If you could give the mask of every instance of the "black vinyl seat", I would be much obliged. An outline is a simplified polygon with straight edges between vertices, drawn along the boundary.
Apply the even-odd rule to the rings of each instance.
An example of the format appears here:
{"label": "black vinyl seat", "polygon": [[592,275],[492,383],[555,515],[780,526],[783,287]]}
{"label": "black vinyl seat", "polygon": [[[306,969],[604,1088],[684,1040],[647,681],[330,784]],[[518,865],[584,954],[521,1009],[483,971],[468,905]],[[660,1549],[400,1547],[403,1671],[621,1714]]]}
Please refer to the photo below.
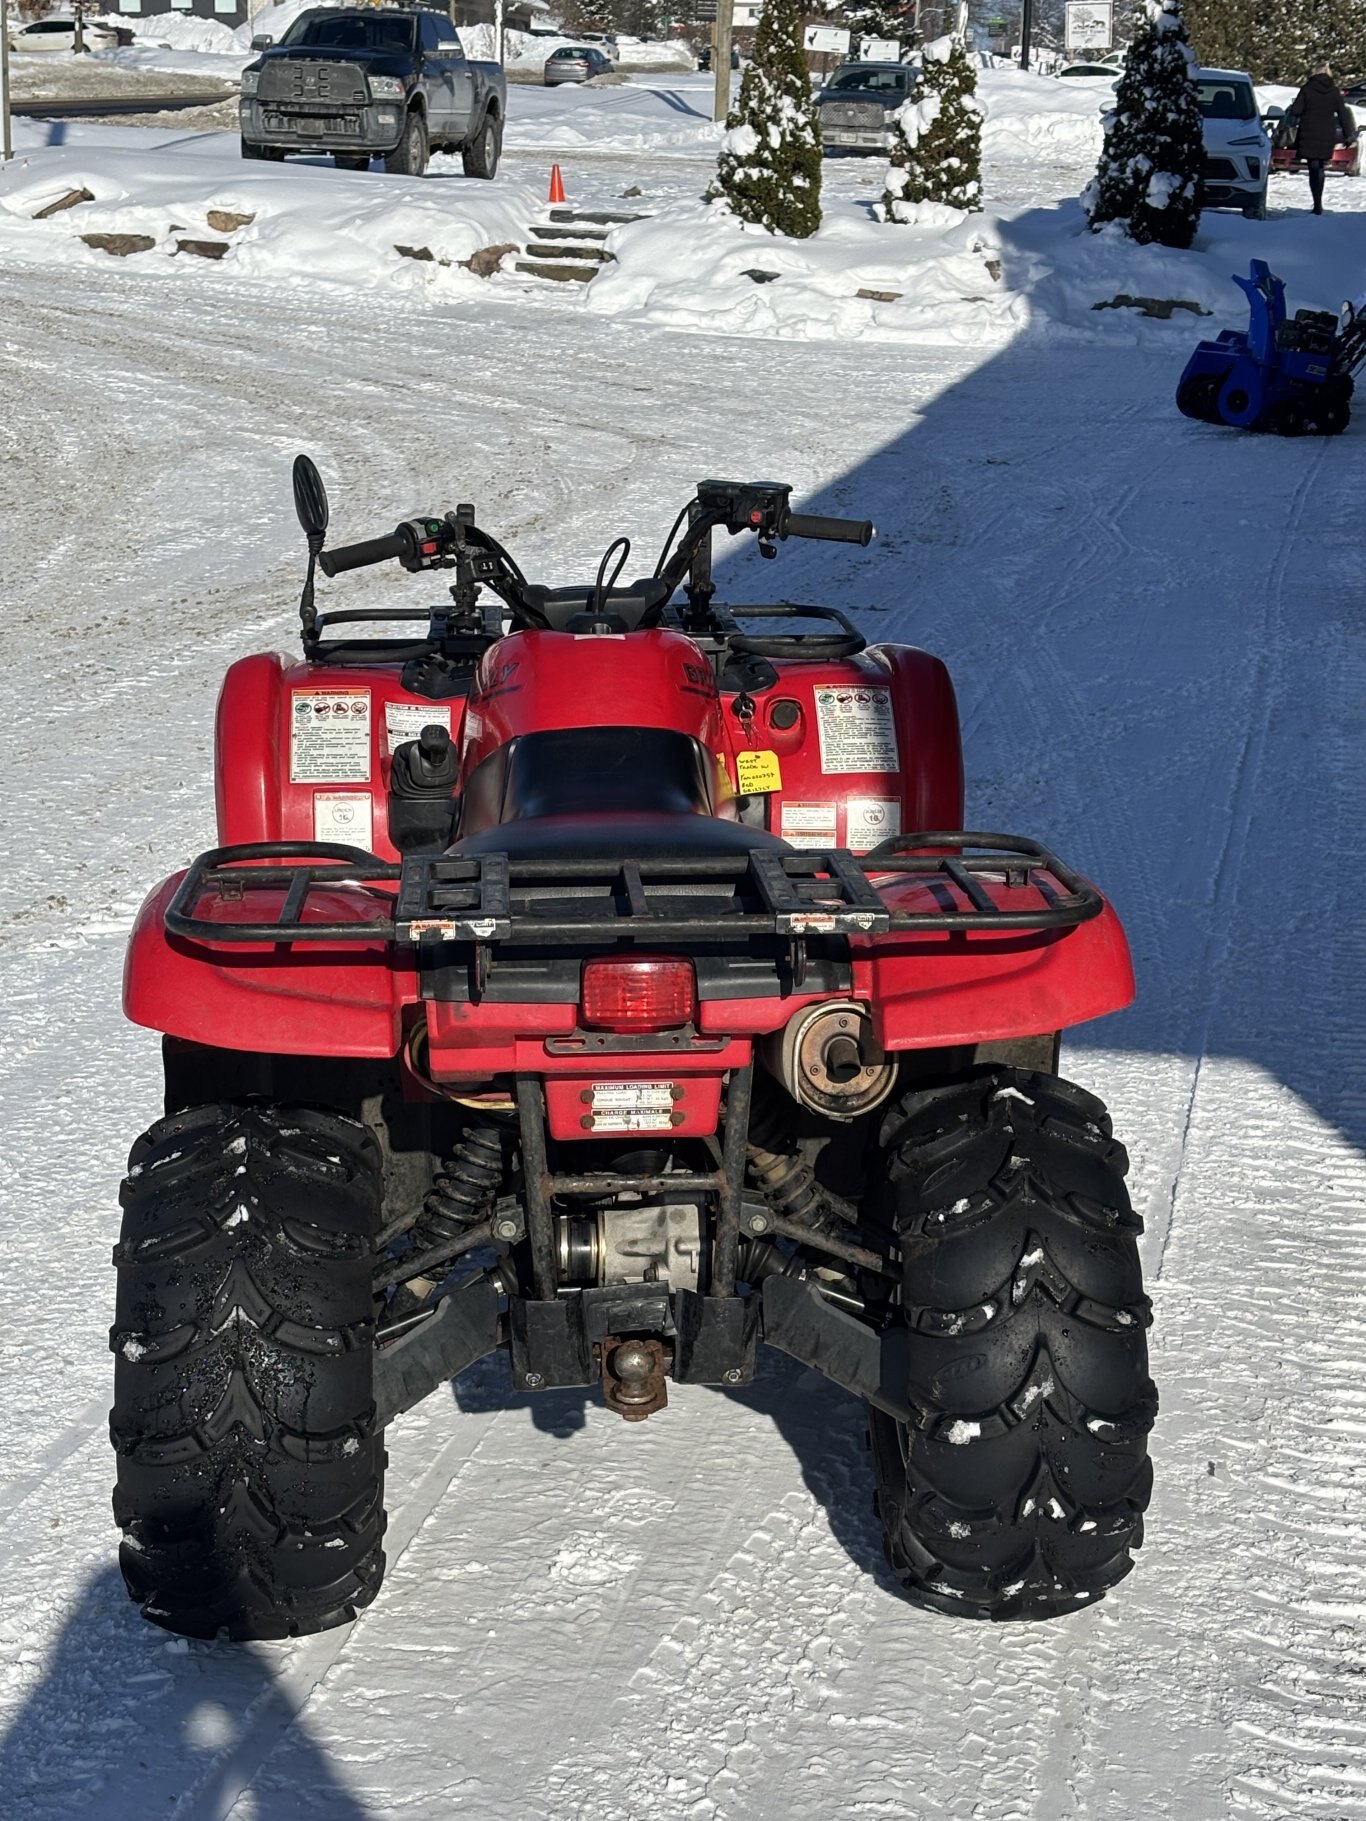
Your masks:
{"label": "black vinyl seat", "polygon": [[737,855],[758,850],[789,852],[788,843],[769,832],[705,814],[630,812],[550,815],[515,819],[456,840],[449,851],[457,856],[504,852],[520,860],[600,859],[618,861],[637,859],[681,859]]}

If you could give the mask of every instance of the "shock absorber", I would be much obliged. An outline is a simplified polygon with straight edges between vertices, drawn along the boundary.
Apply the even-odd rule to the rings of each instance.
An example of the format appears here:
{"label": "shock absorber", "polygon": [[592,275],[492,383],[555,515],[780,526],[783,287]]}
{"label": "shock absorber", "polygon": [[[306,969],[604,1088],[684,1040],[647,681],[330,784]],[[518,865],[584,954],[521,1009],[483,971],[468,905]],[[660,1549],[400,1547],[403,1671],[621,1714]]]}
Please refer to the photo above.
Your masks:
{"label": "shock absorber", "polygon": [[496,1126],[485,1122],[469,1125],[425,1197],[422,1210],[410,1233],[414,1256],[447,1242],[459,1240],[467,1230],[486,1217],[502,1183],[504,1171],[501,1133]]}
{"label": "shock absorber", "polygon": [[751,1116],[747,1158],[747,1173],[776,1211],[787,1218],[817,1230],[833,1225],[833,1213],[808,1161],[798,1152],[782,1148],[787,1137],[781,1110],[770,1093],[757,1101]]}

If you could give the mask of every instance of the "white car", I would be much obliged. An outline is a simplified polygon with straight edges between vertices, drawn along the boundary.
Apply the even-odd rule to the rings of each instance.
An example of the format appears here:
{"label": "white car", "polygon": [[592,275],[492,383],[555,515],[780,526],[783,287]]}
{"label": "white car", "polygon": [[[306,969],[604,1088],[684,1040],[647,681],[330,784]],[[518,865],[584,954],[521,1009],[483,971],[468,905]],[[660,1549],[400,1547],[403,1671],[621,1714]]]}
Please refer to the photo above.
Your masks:
{"label": "white car", "polygon": [[1201,208],[1239,208],[1248,219],[1265,220],[1272,142],[1260,115],[1252,79],[1247,73],[1203,68],[1196,70],[1194,80],[1202,115],[1205,159],[1201,196]]}
{"label": "white car", "polygon": [[[22,26],[12,22],[9,31],[9,47],[14,52],[50,52],[70,53],[76,50],[76,21],[72,18],[46,18]],[[88,20],[83,27],[85,47],[91,51],[111,48],[117,44],[117,35],[111,28]]]}

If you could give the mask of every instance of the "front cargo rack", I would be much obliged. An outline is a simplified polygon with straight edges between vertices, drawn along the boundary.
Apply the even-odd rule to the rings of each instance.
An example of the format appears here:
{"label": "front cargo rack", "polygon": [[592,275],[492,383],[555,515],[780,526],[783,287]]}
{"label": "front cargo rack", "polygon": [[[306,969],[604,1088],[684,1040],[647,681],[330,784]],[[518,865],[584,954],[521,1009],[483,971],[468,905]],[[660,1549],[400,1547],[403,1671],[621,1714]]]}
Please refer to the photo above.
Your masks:
{"label": "front cargo rack", "polygon": [[[636,939],[670,943],[766,937],[874,936],[905,933],[1067,930],[1100,914],[1104,901],[1090,884],[1032,839],[996,834],[938,830],[892,837],[863,857],[844,850],[786,851],[774,848],[714,856],[523,858],[507,853],[418,855],[393,864],[360,850],[329,843],[266,843],[216,848],[195,859],[165,912],[165,927],[174,937],[216,944],[342,943],[575,945]],[[911,880],[926,889],[936,908],[901,910],[885,894]],[[280,900],[268,917],[237,918],[263,895]],[[344,893],[356,917],[337,918],[338,893]]]}

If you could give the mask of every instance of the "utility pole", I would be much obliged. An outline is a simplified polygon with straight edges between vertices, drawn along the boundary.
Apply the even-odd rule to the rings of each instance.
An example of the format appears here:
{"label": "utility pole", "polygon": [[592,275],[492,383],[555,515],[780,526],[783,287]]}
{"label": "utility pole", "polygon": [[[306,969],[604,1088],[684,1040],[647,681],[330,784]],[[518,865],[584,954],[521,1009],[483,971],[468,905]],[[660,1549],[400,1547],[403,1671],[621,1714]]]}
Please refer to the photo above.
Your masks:
{"label": "utility pole", "polygon": [[717,0],[713,58],[714,88],[714,121],[725,122],[730,110],[731,60],[733,21],[733,0]]}
{"label": "utility pole", "polygon": [[494,17],[493,21],[494,37],[494,61],[501,65],[504,59],[504,0],[494,0]]}
{"label": "utility pole", "polygon": [[1033,0],[1022,0],[1020,35],[1020,69],[1027,72],[1030,66],[1033,13]]}
{"label": "utility pole", "polygon": [[0,163],[8,162],[13,156],[10,107],[8,25],[8,0],[0,0]]}

